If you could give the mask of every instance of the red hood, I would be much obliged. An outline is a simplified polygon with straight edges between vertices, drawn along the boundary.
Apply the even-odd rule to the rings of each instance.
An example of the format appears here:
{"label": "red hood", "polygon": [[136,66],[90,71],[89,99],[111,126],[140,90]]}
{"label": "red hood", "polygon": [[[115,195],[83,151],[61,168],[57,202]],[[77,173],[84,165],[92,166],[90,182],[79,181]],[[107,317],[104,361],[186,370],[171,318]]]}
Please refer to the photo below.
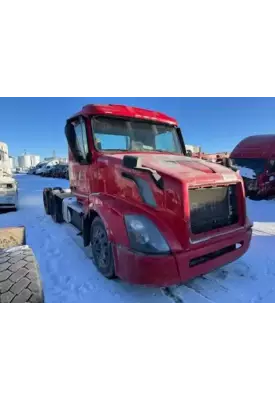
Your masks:
{"label": "red hood", "polygon": [[[213,163],[198,159],[182,156],[166,154],[132,154],[142,159],[142,166],[156,170],[158,173],[171,176],[177,179],[196,180],[200,177],[203,180],[207,179],[210,181],[214,180],[227,181],[235,181],[239,180],[238,175],[231,170],[218,164]],[[120,153],[111,155],[111,157],[122,160],[125,155]]]}

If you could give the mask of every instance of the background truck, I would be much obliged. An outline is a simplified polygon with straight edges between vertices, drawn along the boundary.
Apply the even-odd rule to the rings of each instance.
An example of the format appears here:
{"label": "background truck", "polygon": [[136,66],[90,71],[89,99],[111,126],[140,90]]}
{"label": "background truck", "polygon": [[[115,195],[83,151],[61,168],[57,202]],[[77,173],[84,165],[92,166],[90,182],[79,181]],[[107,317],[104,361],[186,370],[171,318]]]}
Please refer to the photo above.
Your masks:
{"label": "background truck", "polygon": [[260,199],[275,195],[275,135],[269,134],[271,135],[257,135],[248,137],[241,141],[235,148],[231,154],[231,159],[233,164],[238,170],[243,179],[247,196],[254,199]]}
{"label": "background truck", "polygon": [[78,113],[67,120],[65,131],[69,148],[69,167],[70,189],[45,188],[43,193],[45,210],[57,223],[70,222],[82,236],[84,246],[90,246],[94,262],[99,271],[107,278],[118,277],[131,283],[161,286],[168,286],[186,281],[237,259],[246,252],[250,244],[252,232],[252,225],[246,215],[246,206],[243,182],[240,176],[226,167],[186,156],[186,150],[184,140],[176,120],[161,113],[122,105],[87,105]]}
{"label": "background truck", "polygon": [[36,167],[35,174],[43,176],[43,174],[47,173],[49,171],[55,166],[59,164],[59,161],[57,160],[52,160],[44,163],[42,163]]}
{"label": "background truck", "polygon": [[6,143],[0,142],[0,209],[12,209],[16,210],[18,206],[18,193],[17,184],[16,180],[12,177],[12,173],[8,153],[8,147]]}

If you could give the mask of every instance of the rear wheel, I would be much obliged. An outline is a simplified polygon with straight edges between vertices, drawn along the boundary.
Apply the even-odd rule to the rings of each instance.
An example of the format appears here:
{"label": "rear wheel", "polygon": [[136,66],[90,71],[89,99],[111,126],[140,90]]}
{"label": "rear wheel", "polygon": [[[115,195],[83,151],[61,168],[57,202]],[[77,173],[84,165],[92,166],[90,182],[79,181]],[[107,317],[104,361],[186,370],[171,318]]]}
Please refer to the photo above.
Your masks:
{"label": "rear wheel", "polygon": [[99,272],[104,276],[109,279],[115,279],[115,272],[112,245],[108,238],[107,232],[103,223],[99,217],[96,217],[92,223],[91,228],[91,245],[94,262]]}
{"label": "rear wheel", "polygon": [[43,192],[43,200],[45,212],[48,215],[52,214],[51,213],[50,209],[49,196],[49,192],[53,189],[49,188],[45,188]]}
{"label": "rear wheel", "polygon": [[57,194],[56,192],[52,192],[51,197],[51,214],[53,221],[57,223],[61,223],[65,220],[63,220],[62,203],[62,199],[59,198],[56,194]]}
{"label": "rear wheel", "polygon": [[264,198],[265,197],[261,195],[256,192],[257,193],[253,192],[255,193],[251,192],[248,192],[247,196],[250,200],[259,201],[263,200]]}

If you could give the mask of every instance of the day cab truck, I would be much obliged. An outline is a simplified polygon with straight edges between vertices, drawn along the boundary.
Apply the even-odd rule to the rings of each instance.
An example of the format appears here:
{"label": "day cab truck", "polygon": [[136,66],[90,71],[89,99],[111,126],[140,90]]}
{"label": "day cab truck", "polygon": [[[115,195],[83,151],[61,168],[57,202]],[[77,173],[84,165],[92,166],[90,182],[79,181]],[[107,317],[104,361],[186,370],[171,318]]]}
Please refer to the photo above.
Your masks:
{"label": "day cab truck", "polygon": [[243,181],[238,174],[226,167],[186,156],[186,150],[183,136],[176,120],[161,113],[122,105],[87,105],[78,113],[67,120],[65,131],[69,148],[69,167],[70,189],[45,188],[43,193],[45,210],[58,223],[64,222],[73,224],[82,236],[84,246],[91,246],[93,260],[98,270],[107,278],[118,277],[131,283],[158,286],[168,286],[181,283],[238,259],[246,252],[250,244],[252,232],[252,225],[247,217]]}
{"label": "day cab truck", "polygon": [[275,195],[275,137],[274,133],[269,135],[257,135],[248,137],[241,141],[235,148],[231,154],[231,159],[235,167],[239,170],[240,174],[243,178],[247,196],[256,199],[266,198]]}

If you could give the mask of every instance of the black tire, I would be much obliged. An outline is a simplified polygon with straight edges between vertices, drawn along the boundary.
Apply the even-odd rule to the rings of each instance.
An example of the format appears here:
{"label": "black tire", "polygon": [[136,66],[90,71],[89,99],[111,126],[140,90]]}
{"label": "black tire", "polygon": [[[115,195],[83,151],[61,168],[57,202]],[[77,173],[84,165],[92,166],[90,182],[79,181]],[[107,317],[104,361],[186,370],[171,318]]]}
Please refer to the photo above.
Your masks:
{"label": "black tire", "polygon": [[113,252],[112,245],[108,238],[108,236],[104,225],[102,221],[98,216],[93,221],[91,227],[91,245],[93,260],[99,272],[105,277],[109,279],[113,279],[116,277],[115,273]]}
{"label": "black tire", "polygon": [[58,220],[57,203],[56,197],[52,192],[51,201],[51,215],[54,222],[56,223],[60,222]]}
{"label": "black tire", "polygon": [[44,296],[39,271],[38,265],[32,250],[27,246],[22,246],[6,250],[0,250],[0,303],[44,303]]}
{"label": "black tire", "polygon": [[248,192],[247,197],[251,200],[256,201],[260,201],[265,199],[265,197],[256,193],[254,193]]}
{"label": "black tire", "polygon": [[49,192],[53,189],[49,188],[45,188],[43,192],[43,197],[44,209],[46,214],[49,215],[51,214],[50,208],[49,197]]}
{"label": "black tire", "polygon": [[50,202],[51,206],[51,214],[52,218],[55,223],[60,223],[64,222],[63,216],[62,203],[63,200],[58,197],[57,194],[62,193],[64,193],[63,189],[61,192],[59,189],[53,189],[55,190],[51,192],[51,198]]}

